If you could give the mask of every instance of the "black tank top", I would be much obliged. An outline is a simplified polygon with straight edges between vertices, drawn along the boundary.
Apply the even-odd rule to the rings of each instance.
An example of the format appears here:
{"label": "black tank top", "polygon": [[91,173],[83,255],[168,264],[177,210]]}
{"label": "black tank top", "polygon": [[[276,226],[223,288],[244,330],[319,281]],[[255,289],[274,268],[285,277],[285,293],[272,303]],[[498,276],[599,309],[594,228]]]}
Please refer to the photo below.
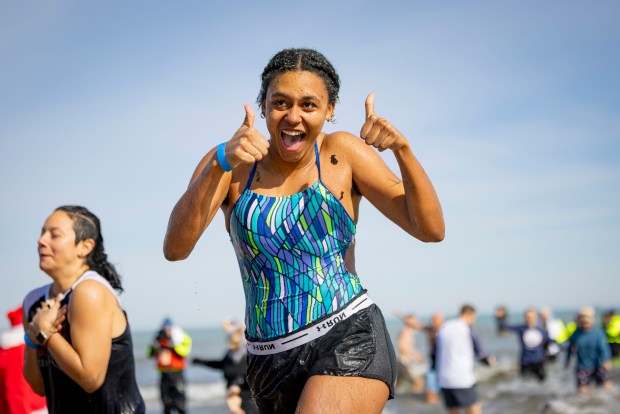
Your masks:
{"label": "black tank top", "polygon": [[[132,340],[129,324],[127,321],[126,329],[120,336],[113,339],[110,358],[105,379],[101,387],[91,394],[87,392],[71,379],[58,367],[45,347],[38,348],[38,364],[44,381],[45,393],[49,414],[144,414],[146,409],[135,378],[135,365]],[[28,309],[28,321],[32,320],[37,308],[41,306],[41,302],[47,300],[44,292]],[[71,334],[69,322],[65,320],[62,329],[62,336],[71,344]],[[63,305],[68,303],[72,294],[72,290],[61,300]]]}

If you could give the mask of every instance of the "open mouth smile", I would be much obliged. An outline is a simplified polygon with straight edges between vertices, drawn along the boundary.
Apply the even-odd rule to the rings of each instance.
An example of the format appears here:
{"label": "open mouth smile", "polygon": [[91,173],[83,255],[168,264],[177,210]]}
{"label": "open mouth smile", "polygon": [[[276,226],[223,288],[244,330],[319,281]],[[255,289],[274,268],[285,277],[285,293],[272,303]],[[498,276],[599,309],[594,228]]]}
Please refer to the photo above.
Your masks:
{"label": "open mouth smile", "polygon": [[281,135],[281,140],[285,149],[289,151],[294,151],[298,149],[302,144],[306,136],[304,132],[296,130],[290,129],[285,129],[281,131],[280,137]]}

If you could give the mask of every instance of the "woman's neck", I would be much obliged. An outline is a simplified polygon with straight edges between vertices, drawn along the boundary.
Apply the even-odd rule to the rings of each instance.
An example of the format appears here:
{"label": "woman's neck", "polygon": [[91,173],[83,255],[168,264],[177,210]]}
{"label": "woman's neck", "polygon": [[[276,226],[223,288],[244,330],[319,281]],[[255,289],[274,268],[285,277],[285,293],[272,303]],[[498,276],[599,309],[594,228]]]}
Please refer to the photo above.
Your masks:
{"label": "woman's neck", "polygon": [[312,167],[316,164],[315,149],[315,144],[320,148],[323,137],[321,133],[312,144],[308,146],[306,151],[302,158],[297,161],[287,161],[282,159],[280,155],[275,155],[271,150],[265,160],[268,168],[277,174],[284,176],[290,176],[308,169]]}
{"label": "woman's neck", "polygon": [[278,157],[271,156],[266,159],[267,163],[266,167],[275,173],[279,175],[284,177],[292,175],[301,171],[305,171],[306,170],[315,164],[314,149],[312,152],[306,156],[301,160],[297,162],[288,162],[283,160]]}
{"label": "woman's neck", "polygon": [[50,289],[50,297],[54,297],[61,293],[64,293],[70,289],[73,285],[89,268],[85,263],[76,269],[66,270],[59,274],[55,275],[50,275],[54,281]]}

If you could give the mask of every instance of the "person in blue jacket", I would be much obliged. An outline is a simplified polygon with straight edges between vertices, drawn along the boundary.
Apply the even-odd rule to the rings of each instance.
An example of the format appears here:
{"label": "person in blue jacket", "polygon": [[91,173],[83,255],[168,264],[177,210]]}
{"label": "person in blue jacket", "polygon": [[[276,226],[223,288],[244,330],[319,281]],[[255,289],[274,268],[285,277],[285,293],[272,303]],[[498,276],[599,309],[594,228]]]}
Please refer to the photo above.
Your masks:
{"label": "person in blue jacket", "polygon": [[533,376],[540,381],[544,381],[546,376],[545,365],[546,350],[550,340],[547,332],[538,325],[537,320],[537,311],[533,308],[527,308],[524,314],[524,324],[513,325],[507,324],[507,313],[505,308],[501,307],[496,310],[496,319],[499,331],[511,331],[517,333],[521,348],[520,361],[520,372],[523,377]]}
{"label": "person in blue jacket", "polygon": [[583,307],[578,314],[578,327],[568,340],[568,346],[566,356],[565,366],[568,368],[572,354],[576,354],[576,380],[578,389],[580,393],[585,393],[589,391],[589,387],[592,382],[606,389],[611,389],[612,385],[609,376],[612,367],[611,360],[611,354],[605,334],[600,328],[594,326],[594,321],[595,313],[593,308],[589,307]]}

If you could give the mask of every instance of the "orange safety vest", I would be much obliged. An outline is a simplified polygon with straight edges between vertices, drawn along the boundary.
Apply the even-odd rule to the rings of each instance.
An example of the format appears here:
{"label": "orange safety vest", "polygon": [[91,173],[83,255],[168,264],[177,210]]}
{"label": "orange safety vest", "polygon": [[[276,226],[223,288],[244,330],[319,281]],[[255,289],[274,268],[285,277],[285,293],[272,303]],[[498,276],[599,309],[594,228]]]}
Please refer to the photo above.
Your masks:
{"label": "orange safety vest", "polygon": [[160,371],[179,371],[186,368],[186,358],[178,354],[174,349],[174,347],[171,341],[165,338],[160,338],[158,342],[160,346],[160,350],[154,350],[154,354],[157,359],[157,369]]}

